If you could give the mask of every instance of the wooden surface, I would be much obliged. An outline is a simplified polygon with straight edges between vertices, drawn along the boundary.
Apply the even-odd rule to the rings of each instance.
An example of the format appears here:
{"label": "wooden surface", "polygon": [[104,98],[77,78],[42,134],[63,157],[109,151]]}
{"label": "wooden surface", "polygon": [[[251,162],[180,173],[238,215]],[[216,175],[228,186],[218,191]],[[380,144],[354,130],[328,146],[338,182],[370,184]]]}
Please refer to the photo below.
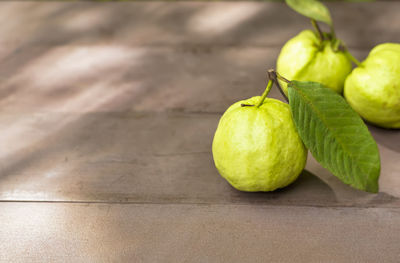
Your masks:
{"label": "wooden surface", "polygon": [[[283,43],[303,29],[310,27],[309,22],[280,3],[256,2],[134,2],[130,3],[2,2],[0,6],[0,141],[0,262],[337,262],[398,262],[400,255],[400,132],[369,127],[379,146],[382,162],[379,194],[370,194],[355,190],[343,184],[309,156],[306,170],[293,185],[272,193],[245,193],[234,190],[218,174],[212,161],[211,142],[220,116],[229,105],[238,100],[261,94],[264,90],[265,70],[274,67],[276,58]],[[348,45],[355,56],[362,60],[374,45],[385,42],[400,42],[400,3],[380,1],[373,3],[330,3],[337,33]],[[279,93],[273,88],[270,96],[281,99]]]}

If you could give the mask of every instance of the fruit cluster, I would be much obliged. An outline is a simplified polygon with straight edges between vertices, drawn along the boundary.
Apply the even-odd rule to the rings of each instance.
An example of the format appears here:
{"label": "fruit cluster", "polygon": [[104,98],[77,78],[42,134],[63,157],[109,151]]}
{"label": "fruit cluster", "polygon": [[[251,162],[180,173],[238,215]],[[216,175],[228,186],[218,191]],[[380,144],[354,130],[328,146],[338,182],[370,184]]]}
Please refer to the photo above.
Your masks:
{"label": "fruit cluster", "polygon": [[[400,128],[400,44],[392,43],[381,44],[372,49],[367,58],[361,64],[352,56],[343,42],[336,36],[329,11],[323,4],[315,0],[286,0],[287,4],[297,12],[310,18],[315,30],[302,31],[283,46],[277,60],[277,71],[269,71],[269,82],[263,95],[240,101],[232,105],[222,116],[215,134],[212,148],[215,165],[222,176],[236,189],[244,191],[270,191],[287,186],[297,178],[305,167],[308,149],[317,161],[345,183],[363,191],[377,192],[380,172],[380,158],[376,143],[360,117],[372,124],[386,128]],[[288,100],[289,104],[266,97],[274,82]],[[322,32],[316,21],[326,23],[330,28],[330,32]],[[354,70],[352,64],[357,64]]]}
{"label": "fruit cluster", "polygon": [[[327,39],[320,39],[317,33],[310,30],[305,30],[284,44],[277,61],[277,71],[288,79],[302,81],[313,81],[318,82],[344,96],[353,109],[361,115],[367,122],[386,128],[400,128],[400,44],[390,43],[381,44],[372,49],[367,58],[354,69],[352,69],[352,57],[345,48],[334,50],[333,43],[338,40],[332,37]],[[287,95],[287,83],[279,81],[283,90]]]}

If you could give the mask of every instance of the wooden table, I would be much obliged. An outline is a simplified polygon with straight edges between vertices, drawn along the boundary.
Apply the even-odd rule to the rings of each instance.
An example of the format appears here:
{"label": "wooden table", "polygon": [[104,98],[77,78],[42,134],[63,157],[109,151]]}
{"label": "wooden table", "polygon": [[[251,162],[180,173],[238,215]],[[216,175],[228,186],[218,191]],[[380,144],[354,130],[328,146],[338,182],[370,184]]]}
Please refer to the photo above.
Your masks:
{"label": "wooden table", "polygon": [[[355,190],[341,183],[310,156],[306,169],[291,187],[271,193],[244,193],[234,190],[218,174],[212,161],[211,144],[219,117],[232,102],[263,93],[266,69],[275,67],[276,58],[283,43],[303,29],[311,27],[308,20],[294,13],[282,3],[260,2],[116,2],[112,3],[76,2],[1,2],[0,7],[0,139],[0,262],[400,262],[400,132],[369,127],[378,143],[382,159],[382,169],[379,194],[370,194]],[[400,3],[393,1],[381,1],[372,3],[329,3],[337,32],[357,58],[363,59],[375,44],[386,42],[400,42]],[[270,96],[281,99],[278,91],[274,88]]]}

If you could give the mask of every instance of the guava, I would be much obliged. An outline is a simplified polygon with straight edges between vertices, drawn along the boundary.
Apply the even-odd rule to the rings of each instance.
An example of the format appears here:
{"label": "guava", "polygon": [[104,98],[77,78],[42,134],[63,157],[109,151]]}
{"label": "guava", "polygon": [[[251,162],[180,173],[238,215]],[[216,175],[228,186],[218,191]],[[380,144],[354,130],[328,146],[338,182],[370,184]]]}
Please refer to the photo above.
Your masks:
{"label": "guava", "polygon": [[345,98],[355,111],[359,113],[362,118],[376,125],[386,128],[400,128],[400,44],[392,43],[385,43],[377,46],[371,50],[367,58],[363,61],[359,67],[355,68],[345,81],[344,94]]}
{"label": "guava", "polygon": [[[309,81],[318,82],[340,94],[342,93],[345,79],[352,69],[352,64],[351,59],[347,56],[345,52],[339,49],[335,51],[333,47],[334,45],[333,41],[339,41],[327,39],[321,40],[317,33],[310,30],[304,30],[296,36],[288,41],[282,48],[277,61],[277,71],[288,80]],[[287,84],[282,81],[279,81],[279,83],[287,97]]]}
{"label": "guava", "polygon": [[249,99],[237,102],[228,108],[220,120],[213,140],[212,149],[215,165],[222,177],[226,179],[233,187],[239,190],[252,192],[259,191],[272,191],[286,186],[295,181],[306,165],[307,151],[295,128],[289,106],[281,101],[267,98],[257,106],[256,105],[261,99],[260,95]]}

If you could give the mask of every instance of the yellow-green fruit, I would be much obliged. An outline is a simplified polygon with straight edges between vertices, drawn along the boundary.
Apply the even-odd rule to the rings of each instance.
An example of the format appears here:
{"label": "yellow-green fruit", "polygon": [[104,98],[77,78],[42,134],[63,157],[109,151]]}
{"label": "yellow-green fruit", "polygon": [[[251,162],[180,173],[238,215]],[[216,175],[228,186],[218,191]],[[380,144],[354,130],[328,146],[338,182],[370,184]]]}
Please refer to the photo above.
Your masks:
{"label": "yellow-green fruit", "polygon": [[307,152],[295,128],[288,105],[278,100],[267,98],[260,107],[252,106],[241,106],[241,104],[256,105],[261,97],[257,96],[236,103],[229,107],[220,120],[212,145],[213,156],[216,167],[222,176],[235,188],[242,191],[270,191],[287,186],[295,180],[304,168],[307,156]]}
{"label": "yellow-green fruit", "polygon": [[[296,36],[288,41],[282,48],[277,61],[277,72],[288,80],[309,81],[319,82],[340,94],[343,89],[345,79],[352,69],[352,64],[350,59],[341,51],[334,52],[331,41],[327,40],[321,41],[316,33],[310,30],[304,30]],[[279,80],[279,84],[287,96],[287,84]]]}
{"label": "yellow-green fruit", "polygon": [[345,83],[344,94],[345,98],[355,111],[359,113],[364,119],[379,126],[387,128],[400,128],[400,44],[390,43],[386,43],[377,46],[372,49],[366,60],[362,62],[360,66],[354,69],[352,73],[347,78]]}

